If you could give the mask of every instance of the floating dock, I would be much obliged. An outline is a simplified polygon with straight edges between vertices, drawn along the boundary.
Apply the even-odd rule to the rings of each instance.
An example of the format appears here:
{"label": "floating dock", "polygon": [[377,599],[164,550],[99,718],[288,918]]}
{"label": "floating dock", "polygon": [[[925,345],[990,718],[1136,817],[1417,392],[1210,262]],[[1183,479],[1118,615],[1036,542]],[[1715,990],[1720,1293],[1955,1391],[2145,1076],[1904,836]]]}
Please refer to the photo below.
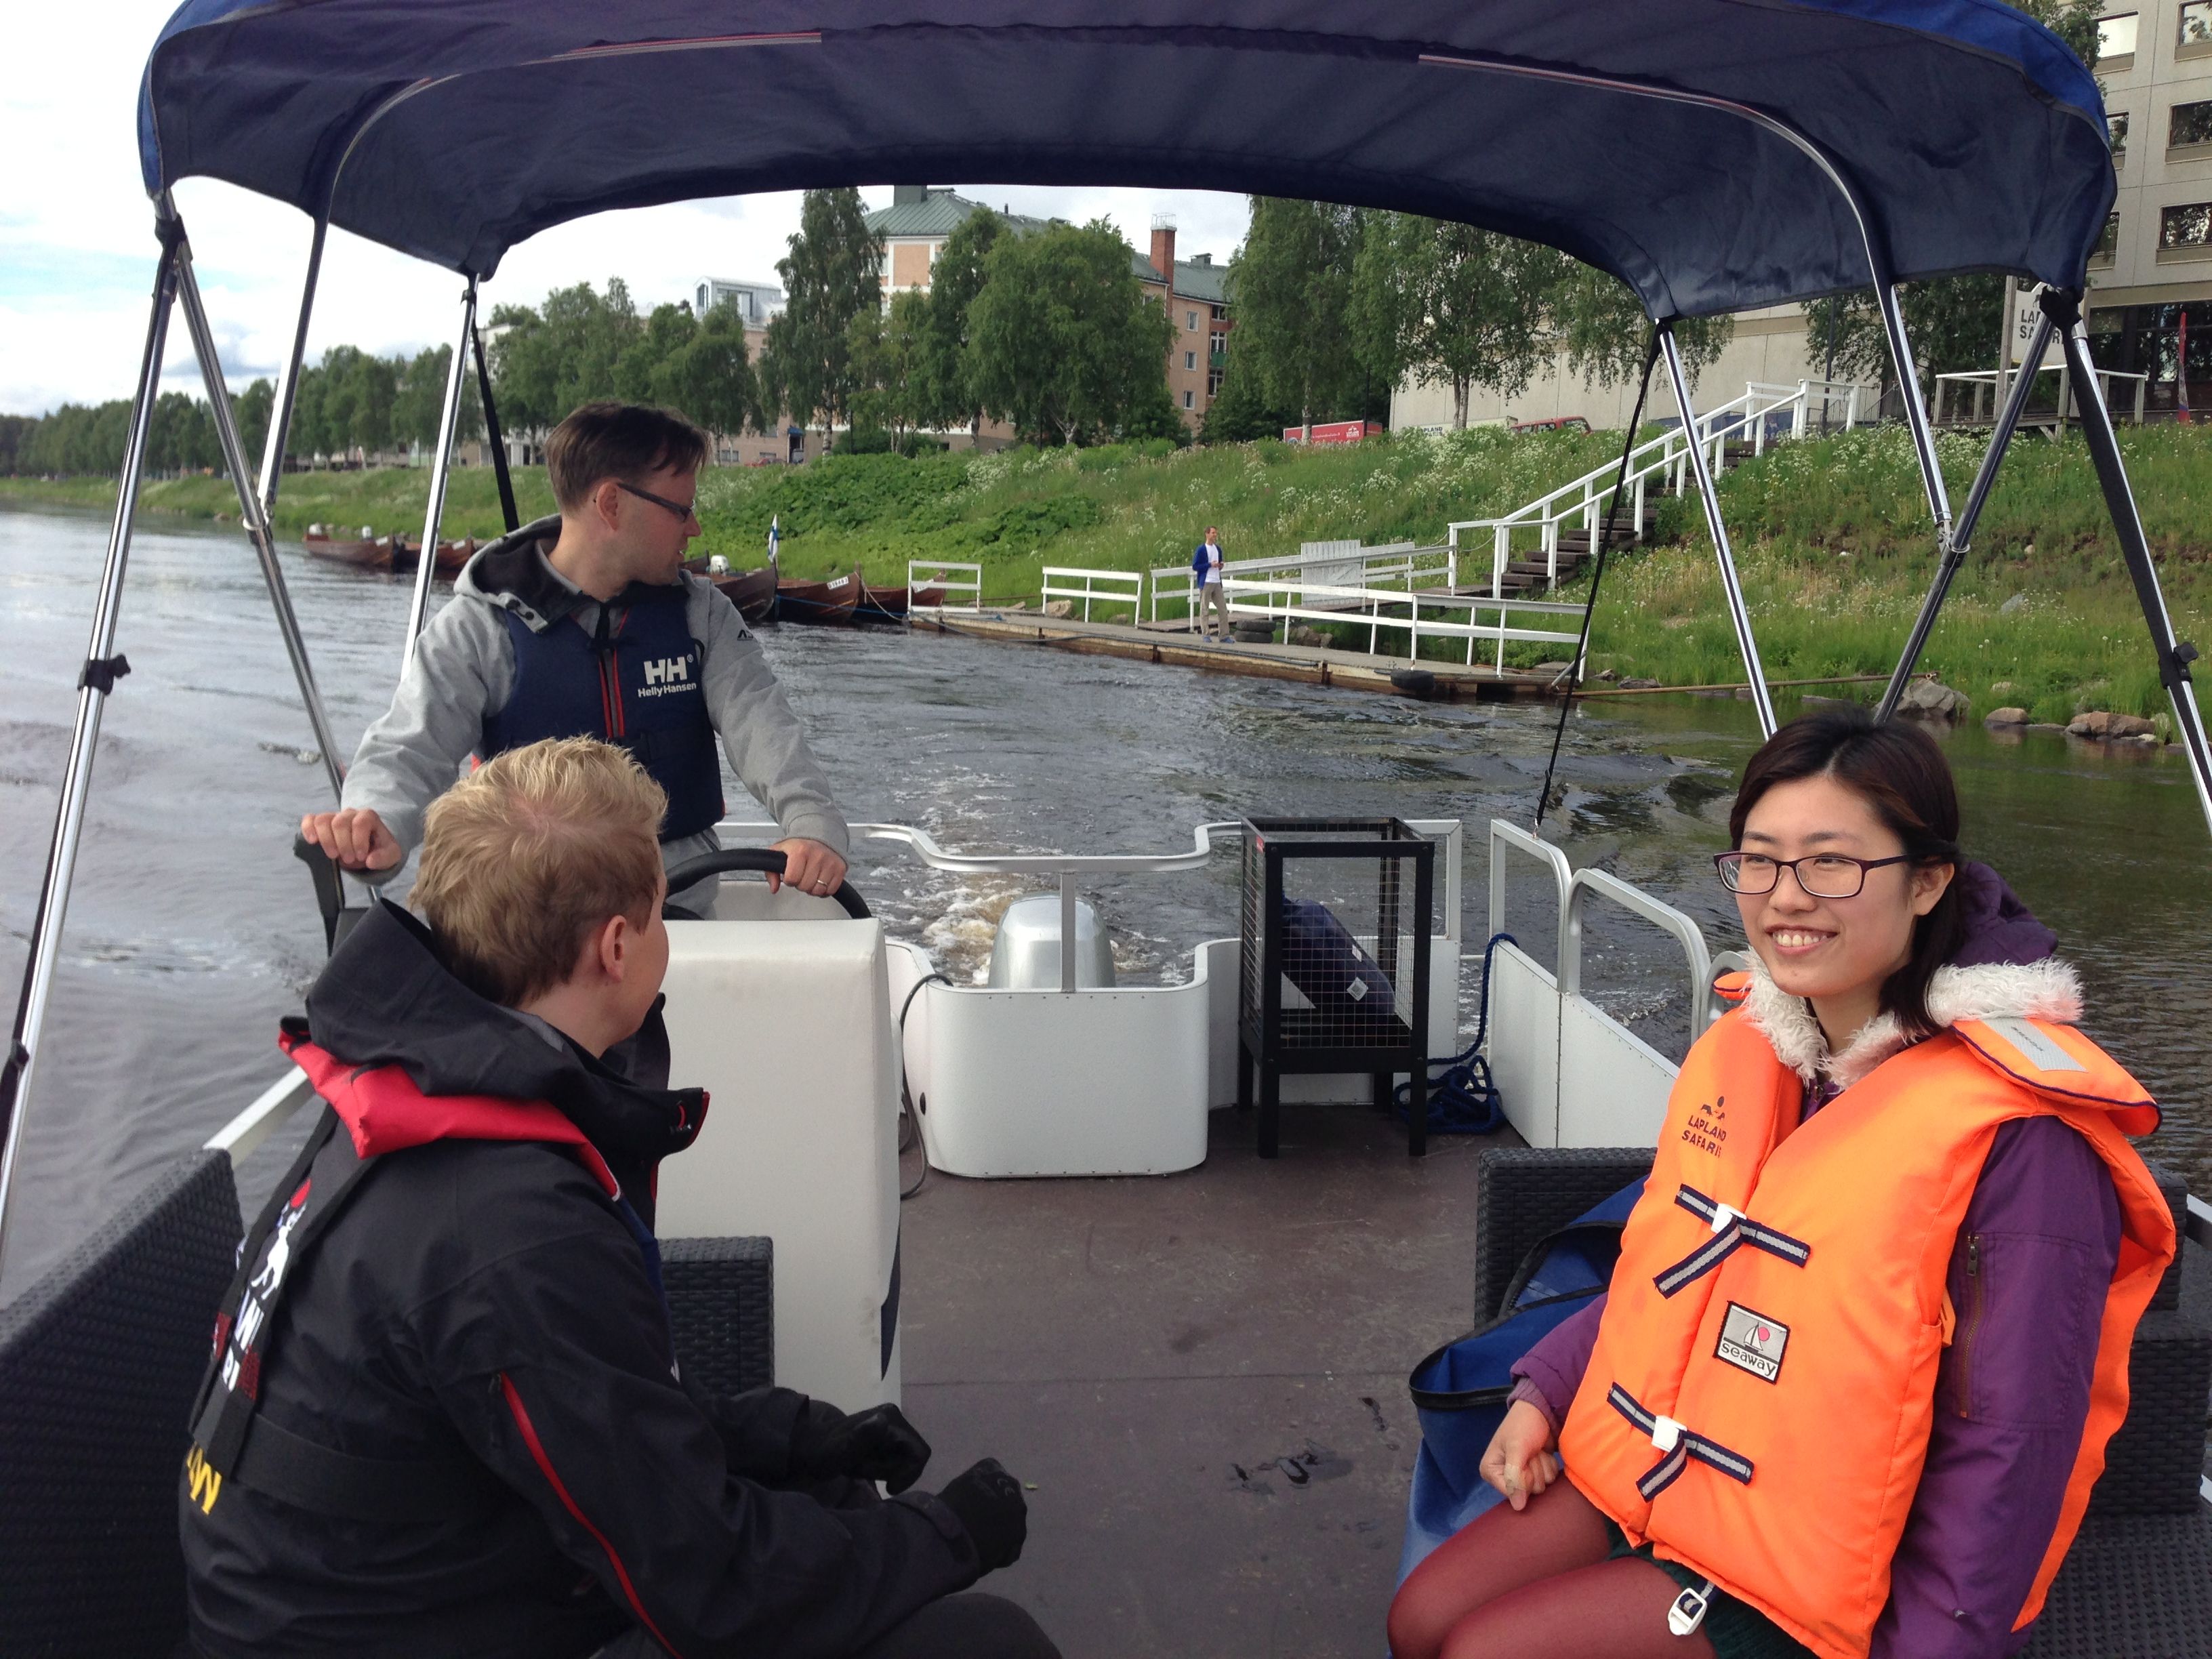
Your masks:
{"label": "floating dock", "polygon": [[908,613],[911,626],[982,639],[1042,646],[1085,654],[1109,655],[1227,673],[1439,700],[1495,700],[1546,696],[1552,690],[1559,671],[1498,670],[1485,663],[1461,664],[1425,659],[1419,662],[1335,649],[1265,642],[1211,642],[1197,634],[1004,610],[969,611],[916,606]]}

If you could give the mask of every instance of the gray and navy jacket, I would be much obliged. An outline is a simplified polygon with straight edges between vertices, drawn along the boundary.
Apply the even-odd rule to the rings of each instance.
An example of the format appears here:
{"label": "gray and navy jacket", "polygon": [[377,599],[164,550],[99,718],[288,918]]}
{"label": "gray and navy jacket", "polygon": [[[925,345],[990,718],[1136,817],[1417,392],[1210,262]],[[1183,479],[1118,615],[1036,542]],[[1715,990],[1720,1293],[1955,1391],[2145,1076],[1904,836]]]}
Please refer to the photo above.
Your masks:
{"label": "gray and navy jacket", "polygon": [[[455,598],[427,626],[389,710],[364,733],[344,785],[342,806],[374,809],[405,851],[419,846],[426,811],[467,759],[550,735],[591,735],[625,743],[670,790],[672,809],[663,856],[671,867],[716,846],[710,826],[720,806],[713,739],[717,736],[736,775],[789,836],[813,838],[847,855],[850,837],[827,780],[759,646],[734,607],[711,583],[685,573],[666,591],[634,586],[603,606],[556,573],[544,557],[559,532],[558,517],[545,517],[479,550],[455,580]],[[599,662],[615,683],[602,696]],[[625,649],[650,635],[651,650]]]}

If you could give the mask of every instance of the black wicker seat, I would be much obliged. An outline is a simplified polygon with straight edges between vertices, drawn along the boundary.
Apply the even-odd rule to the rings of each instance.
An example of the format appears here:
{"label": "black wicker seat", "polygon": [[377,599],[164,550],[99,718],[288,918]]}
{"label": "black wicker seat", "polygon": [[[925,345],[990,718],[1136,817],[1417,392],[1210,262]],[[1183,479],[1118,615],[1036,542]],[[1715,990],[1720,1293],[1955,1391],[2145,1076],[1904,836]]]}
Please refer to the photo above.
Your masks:
{"label": "black wicker seat", "polygon": [[[204,1151],[172,1166],[0,1313],[0,1659],[160,1659],[179,1650],[185,1633],[184,1571],[177,1530],[177,1485],[187,1444],[186,1418],[207,1358],[216,1306],[231,1278],[243,1230],[228,1157]],[[670,1241],[664,1269],[677,1347],[686,1373],[711,1392],[738,1392],[773,1381],[773,1283],[770,1242],[759,1237]]]}
{"label": "black wicker seat", "polygon": [[[2212,1401],[2212,1333],[2180,1310],[2184,1275],[2212,1270],[2201,1249],[2188,1247],[2162,1281],[2130,1352],[2129,1417],[2113,1439],[2087,1518],[2039,1620],[2025,1659],[2212,1659],[2212,1509],[2201,1496],[2208,1401]],[[1530,1247],[1650,1169],[1650,1150],[1491,1148],[1479,1154],[1474,1290],[1477,1322],[1494,1316],[1513,1273]],[[2180,1222],[2185,1188],[2179,1177],[2154,1164],[2150,1167]]]}

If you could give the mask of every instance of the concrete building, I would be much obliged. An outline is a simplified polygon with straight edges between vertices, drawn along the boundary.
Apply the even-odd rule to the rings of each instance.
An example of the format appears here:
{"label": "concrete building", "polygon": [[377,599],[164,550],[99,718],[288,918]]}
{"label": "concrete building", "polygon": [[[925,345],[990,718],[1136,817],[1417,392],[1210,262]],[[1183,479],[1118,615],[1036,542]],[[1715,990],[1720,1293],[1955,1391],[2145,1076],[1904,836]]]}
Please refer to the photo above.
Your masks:
{"label": "concrete building", "polygon": [[2090,328],[2094,355],[2102,367],[2150,375],[2146,405],[2153,414],[2174,412],[2183,391],[2179,349],[2185,330],[2188,337],[2187,404],[2200,410],[2212,396],[2212,0],[2145,0],[2137,7],[2112,9],[2103,20],[2099,70],[2112,130],[2119,194],[2100,255],[2094,263]]}
{"label": "concrete building", "polygon": [[710,307],[725,303],[735,307],[750,331],[764,330],[769,321],[786,308],[787,296],[774,283],[702,276],[694,285],[690,305],[695,316],[703,318]]}
{"label": "concrete building", "polygon": [[[1225,290],[1226,266],[1216,264],[1210,253],[1177,260],[1174,221],[1163,216],[1152,226],[1149,256],[1131,250],[1132,269],[1150,298],[1165,306],[1176,331],[1165,360],[1170,394],[1188,426],[1195,431],[1219,387],[1229,323]],[[904,289],[929,290],[937,258],[955,229],[986,204],[967,200],[946,187],[896,185],[891,204],[866,216],[866,223],[884,242],[883,276],[885,296]],[[1018,234],[1044,228],[1053,222],[1000,210],[1000,215]]]}
{"label": "concrete building", "polygon": [[[2150,375],[2146,411],[2153,417],[2178,407],[2179,341],[2188,337],[2190,406],[2202,411],[2212,400],[2212,0],[2142,0],[2103,17],[2098,70],[2111,123],[2118,194],[2102,249],[2091,263],[2090,327],[2093,354],[2101,367]],[[1740,395],[1748,381],[1789,385],[1824,374],[1823,342],[1808,337],[1803,312],[1795,305],[1739,314],[1732,343],[1698,378],[1698,402],[1711,404]],[[1514,399],[1477,391],[1470,400],[1470,421],[1526,421],[1581,415],[1599,428],[1625,426],[1632,408],[1636,387],[1591,388],[1567,372],[1563,360]],[[1393,397],[1393,427],[1447,427],[1453,418],[1449,384],[1422,386],[1409,379]],[[1662,418],[1676,414],[1662,376],[1656,378],[1648,409]],[[1988,367],[1995,367],[1997,343],[1992,338]]]}

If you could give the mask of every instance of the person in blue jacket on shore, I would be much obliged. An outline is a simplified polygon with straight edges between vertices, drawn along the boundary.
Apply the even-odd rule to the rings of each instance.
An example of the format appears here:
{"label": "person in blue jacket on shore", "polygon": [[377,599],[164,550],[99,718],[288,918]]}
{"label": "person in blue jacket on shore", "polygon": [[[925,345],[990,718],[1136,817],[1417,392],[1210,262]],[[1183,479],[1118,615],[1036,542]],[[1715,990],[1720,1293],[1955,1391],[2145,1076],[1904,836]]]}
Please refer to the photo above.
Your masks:
{"label": "person in blue jacket on shore", "polygon": [[1229,635],[1229,623],[1223,582],[1224,559],[1217,527],[1208,526],[1202,543],[1195,550],[1190,564],[1200,591],[1196,617],[1202,637],[1217,637],[1209,629],[1209,615],[1218,623],[1218,637],[1225,641]]}

